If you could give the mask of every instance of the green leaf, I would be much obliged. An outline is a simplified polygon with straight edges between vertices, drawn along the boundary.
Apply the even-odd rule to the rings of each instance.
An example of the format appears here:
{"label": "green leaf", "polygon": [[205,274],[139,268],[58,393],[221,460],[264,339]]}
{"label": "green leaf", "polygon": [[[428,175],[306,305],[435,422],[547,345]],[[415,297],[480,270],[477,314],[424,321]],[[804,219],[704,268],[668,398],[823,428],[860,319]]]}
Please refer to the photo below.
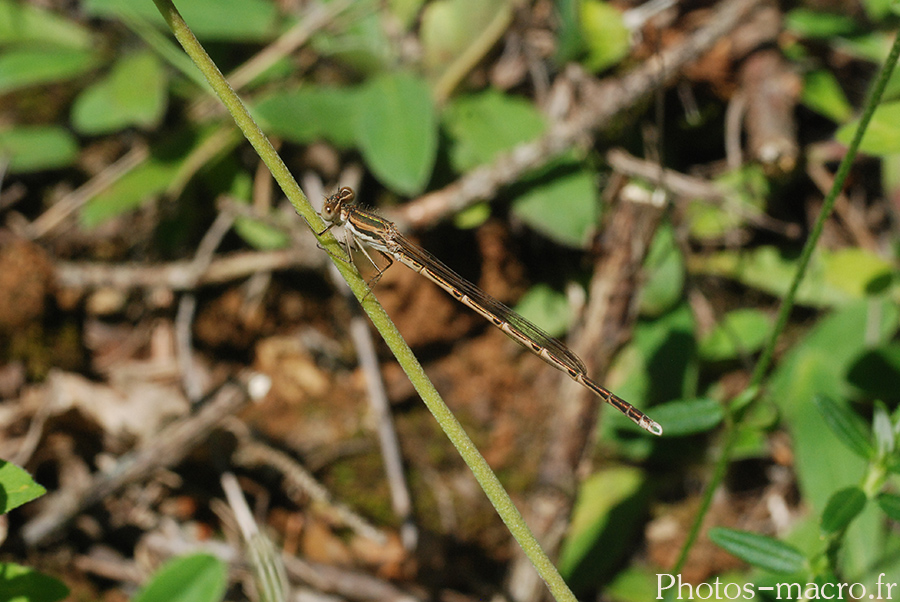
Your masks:
{"label": "green leaf", "polygon": [[567,332],[571,318],[570,307],[565,295],[561,292],[546,285],[540,284],[532,287],[524,294],[515,307],[515,311],[539,327],[551,336],[557,337]]}
{"label": "green leaf", "polygon": [[346,13],[349,23],[337,31],[327,28],[317,33],[312,39],[312,46],[317,54],[343,63],[364,74],[374,74],[386,71],[394,70],[399,61],[394,40],[388,36],[384,26],[384,20],[377,2],[373,0],[357,0],[354,4],[354,10]]}
{"label": "green leaf", "polygon": [[440,74],[459,56],[468,50],[497,15],[499,11],[509,10],[505,2],[498,0],[438,0],[427,4],[422,13],[419,39],[422,43],[424,63],[428,72],[434,75]]}
{"label": "green leaf", "polygon": [[54,126],[20,126],[12,129],[0,131],[0,156],[9,159],[8,170],[12,173],[34,172],[68,166],[76,160],[79,148],[75,139],[67,130]]}
{"label": "green leaf", "polygon": [[640,530],[645,509],[643,501],[647,497],[644,487],[646,478],[642,471],[631,467],[621,467],[602,471],[589,477],[581,485],[574,508],[566,539],[560,552],[559,570],[575,590],[610,575],[624,556],[627,545]]}
{"label": "green leaf", "polygon": [[[178,5],[178,9],[196,36],[202,40],[239,41],[261,41],[269,39],[278,33],[279,16],[277,12],[275,3],[264,0],[192,0]],[[135,2],[131,0],[86,0],[81,7],[91,16],[118,19],[122,14],[135,15],[150,22],[168,33],[169,29],[153,2]]]}
{"label": "green leaf", "polygon": [[73,125],[82,133],[92,135],[114,132],[130,126],[149,128],[158,125],[165,111],[167,98],[165,74],[159,61],[154,53],[145,50],[121,57],[117,60],[108,76],[83,91],[75,101],[72,112]]}
{"label": "green leaf", "polygon": [[11,563],[0,563],[0,602],[54,602],[66,598],[69,594],[68,588],[60,581],[36,571],[30,568]]}
{"label": "green leaf", "polygon": [[134,598],[134,602],[218,602],[223,599],[227,583],[227,566],[215,556],[204,554],[197,554],[174,559],[162,567],[153,577],[150,583]]}
{"label": "green leaf", "polygon": [[828,502],[822,516],[821,523],[821,529],[826,534],[834,534],[846,528],[854,518],[860,514],[864,508],[867,500],[863,491],[857,487],[849,487],[835,492]]}
{"label": "green leaf", "polygon": [[852,107],[847,99],[836,78],[829,70],[815,70],[807,73],[804,78],[804,85],[801,100],[806,107],[838,123],[843,123],[852,116]]}
{"label": "green leaf", "polygon": [[844,291],[854,298],[858,298],[882,292],[890,286],[893,278],[893,268],[892,264],[870,251],[859,248],[845,248],[822,255],[826,282],[838,290]]}
{"label": "green leaf", "polygon": [[10,49],[0,54],[0,94],[26,87],[57,82],[77,77],[93,68],[98,61],[92,49],[76,49],[61,47],[25,48]]}
{"label": "green leaf", "polygon": [[673,401],[654,406],[651,413],[653,419],[663,427],[665,437],[675,437],[691,435],[710,431],[721,423],[724,417],[724,409],[717,400],[702,398],[694,399]]}
{"label": "green leaf", "polygon": [[733,555],[756,567],[773,572],[787,574],[796,573],[804,569],[807,564],[805,556],[798,550],[792,546],[773,538],[743,531],[719,527],[710,530],[709,535],[710,540]]}
{"label": "green leaf", "polygon": [[589,234],[596,225],[599,211],[595,175],[585,167],[575,163],[558,163],[542,171],[541,175],[524,181],[514,190],[524,190],[512,201],[512,212],[519,219],[535,230],[561,244],[577,248],[583,246]]}
{"label": "green leaf", "polygon": [[342,148],[352,147],[355,141],[353,118],[360,100],[360,88],[332,88],[312,86],[306,86],[297,90],[276,93],[259,101],[253,108],[254,115],[261,123],[263,129],[292,141],[304,144],[321,140],[327,140]]}
{"label": "green leaf", "polygon": [[598,72],[618,63],[627,56],[630,50],[630,41],[631,33],[625,25],[621,12],[608,3],[600,0],[582,0],[580,7],[580,17],[582,32],[582,37],[587,47],[587,56],[584,62],[586,68],[593,72]]}
{"label": "green leaf", "polygon": [[743,357],[760,350],[770,334],[772,324],[772,320],[766,313],[756,309],[739,309],[726,314],[711,332],[700,341],[699,348],[700,355],[705,359],[712,361],[719,361]]}
{"label": "green leaf", "polygon": [[[637,322],[632,342],[618,355],[608,376],[609,382],[622,381],[621,385],[616,385],[616,393],[639,406],[683,397],[686,377],[697,368],[692,365],[696,360],[694,331],[695,325],[692,312],[686,303],[682,303],[655,319]],[[621,380],[617,378],[621,372]]]}
{"label": "green leaf", "polygon": [[[861,152],[877,156],[900,153],[900,102],[892,102],[879,105],[874,113],[860,145]],[[860,120],[855,119],[839,129],[834,137],[843,144],[849,144],[854,136]]]}
{"label": "green leaf", "polygon": [[[762,246],[744,251],[734,251],[728,250],[703,256],[692,257],[688,265],[689,272],[695,275],[700,274],[731,278],[753,288],[781,297],[787,292],[797,265],[797,257],[773,246]],[[813,255],[804,278],[797,292],[796,300],[798,304],[816,307],[840,305],[845,304],[852,298],[847,291],[835,286],[827,276],[826,261],[823,257],[829,254],[824,250]]]}
{"label": "green leaf", "polygon": [[172,189],[180,189],[185,177],[193,173],[195,152],[202,160],[208,160],[204,146],[212,139],[216,145],[227,144],[229,139],[237,139],[230,134],[224,137],[222,128],[214,125],[199,133],[183,128],[178,134],[166,137],[164,141],[152,148],[150,158],[125,174],[92,199],[83,207],[80,217],[83,227],[90,228],[106,220],[132,210]]}
{"label": "green leaf", "polygon": [[453,223],[456,228],[463,229],[473,229],[480,226],[486,222],[491,215],[491,208],[489,203],[485,202],[478,202],[467,207],[458,213],[453,218]]}
{"label": "green leaf", "polygon": [[860,457],[868,460],[875,457],[875,448],[872,442],[869,430],[863,422],[862,419],[843,405],[838,403],[825,394],[815,395],[813,400],[830,430],[837,435],[841,442],[850,450]]}
{"label": "green leaf", "polygon": [[86,228],[90,228],[128,211],[133,210],[162,193],[175,178],[181,167],[181,162],[177,160],[167,160],[154,157],[129,172],[87,203],[81,211],[80,218],[82,225]]}
{"label": "green leaf", "polygon": [[43,495],[47,492],[42,486],[34,482],[30,475],[24,469],[0,459],[0,514],[5,514],[11,510]]}
{"label": "green leaf", "polygon": [[450,151],[451,164],[456,171],[463,172],[480,165],[490,163],[497,155],[518,145],[538,138],[546,130],[546,121],[530,101],[492,89],[484,92],[459,97],[450,102],[443,113],[443,124],[453,142]]}
{"label": "green leaf", "polygon": [[582,35],[578,13],[580,0],[558,0],[555,4],[556,12],[556,18],[558,22],[556,40],[556,54],[554,58],[558,67],[574,61],[585,52],[585,44]]}
{"label": "green leaf", "polygon": [[888,493],[880,493],[875,499],[878,505],[888,517],[895,521],[900,521],[900,496]]}
{"label": "green leaf", "polygon": [[64,46],[69,48],[90,49],[92,42],[88,30],[78,24],[55,13],[41,8],[31,3],[11,0],[0,0],[0,45],[5,46],[26,43],[46,43],[58,47]]}
{"label": "green leaf", "polygon": [[895,15],[900,8],[894,0],[863,0],[861,4],[864,8],[870,20],[877,23],[888,19],[892,13]]}
{"label": "green leaf", "polygon": [[250,245],[255,248],[261,250],[270,250],[281,249],[287,247],[290,241],[289,236],[283,231],[270,225],[257,220],[242,217],[238,217],[235,221],[234,226],[234,231]]}
{"label": "green leaf", "polygon": [[644,263],[646,278],[640,297],[640,310],[642,316],[658,316],[674,307],[681,300],[684,283],[684,259],[680,249],[676,243],[674,231],[670,224],[666,223],[659,227],[654,237]]}
{"label": "green leaf", "polygon": [[435,110],[428,87],[422,79],[407,73],[391,73],[373,78],[366,83],[356,112],[355,129],[361,152],[367,164],[378,179],[388,187],[400,193],[412,196],[421,192],[430,178],[437,151],[437,123]]}
{"label": "green leaf", "polygon": [[859,27],[852,18],[841,14],[825,13],[803,8],[799,8],[789,11],[784,18],[784,27],[789,30],[803,37],[828,39],[840,36],[848,36],[858,31]]}

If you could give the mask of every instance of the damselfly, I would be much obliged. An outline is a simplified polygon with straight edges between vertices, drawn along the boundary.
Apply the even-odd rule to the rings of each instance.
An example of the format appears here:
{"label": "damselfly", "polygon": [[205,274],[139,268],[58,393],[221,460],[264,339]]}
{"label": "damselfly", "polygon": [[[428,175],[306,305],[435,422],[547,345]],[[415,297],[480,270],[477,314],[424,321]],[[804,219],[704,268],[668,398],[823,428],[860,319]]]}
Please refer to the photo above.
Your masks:
{"label": "damselfly", "polygon": [[517,342],[554,367],[562,371],[624,414],[642,428],[656,435],[662,435],[662,427],[638,409],[588,378],[586,368],[582,360],[564,344],[457,274],[438,259],[403,236],[392,223],[372,212],[352,204],[355,195],[351,188],[345,187],[326,199],[321,216],[329,224],[320,236],[336,225],[341,226],[357,241],[357,246],[373,264],[377,266],[360,242],[380,252],[388,262],[369,282],[371,287],[396,260],[431,280],[458,300],[481,315]]}

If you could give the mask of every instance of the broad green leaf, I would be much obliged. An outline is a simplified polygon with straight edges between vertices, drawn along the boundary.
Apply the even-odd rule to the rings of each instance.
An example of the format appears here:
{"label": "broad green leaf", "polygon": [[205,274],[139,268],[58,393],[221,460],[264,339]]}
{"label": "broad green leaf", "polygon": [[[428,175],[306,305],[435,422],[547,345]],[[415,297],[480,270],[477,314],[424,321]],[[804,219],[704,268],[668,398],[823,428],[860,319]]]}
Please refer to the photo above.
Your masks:
{"label": "broad green leaf", "polygon": [[798,550],[792,546],[773,538],[743,531],[719,527],[709,530],[709,539],[733,555],[756,567],[773,572],[785,574],[797,573],[805,568],[807,564],[805,556]]}
{"label": "broad green leaf", "polygon": [[826,39],[853,34],[859,30],[859,26],[851,17],[840,14],[820,12],[803,8],[799,8],[789,11],[784,18],[784,27],[793,32],[807,38],[821,38]]}
{"label": "broad green leaf", "polygon": [[529,178],[514,188],[514,192],[521,189],[512,202],[512,212],[519,219],[535,230],[561,244],[573,247],[581,247],[596,224],[599,212],[595,175],[585,167],[572,163],[548,168],[539,176]]}
{"label": "broad green leaf", "polygon": [[[743,251],[734,251],[728,250],[703,256],[693,256],[688,263],[688,271],[693,274],[703,274],[734,279],[750,287],[781,297],[787,292],[797,267],[797,258],[792,255],[786,255],[780,248],[769,246],[762,246]],[[806,305],[816,307],[842,305],[852,298],[847,292],[833,285],[827,278],[826,263],[822,258],[829,253],[823,250],[813,255],[804,278],[797,292],[796,302],[801,305]]]}
{"label": "broad green leaf", "polygon": [[114,132],[131,126],[150,128],[159,124],[165,110],[167,98],[166,79],[162,66],[154,53],[145,50],[121,57],[117,60],[108,76],[83,91],[75,101],[72,112],[73,125],[82,133],[92,135]]}
{"label": "broad green leaf", "polygon": [[34,482],[30,475],[24,469],[0,459],[0,514],[5,514],[11,510],[45,494],[46,490],[40,485]]}
{"label": "broad green leaf", "polygon": [[654,406],[649,412],[653,419],[663,427],[664,437],[674,437],[685,436],[710,431],[722,422],[724,415],[723,406],[718,401],[711,399],[688,399],[668,402]]}
{"label": "broad green leaf", "polygon": [[809,72],[804,76],[804,85],[801,100],[804,105],[814,111],[838,123],[842,123],[848,120],[852,115],[852,108],[835,76],[829,71],[820,69]]}
{"label": "broad green leaf", "polygon": [[390,188],[400,193],[412,196],[421,192],[429,181],[437,152],[437,118],[428,87],[422,79],[408,73],[390,73],[373,78],[365,84],[360,102],[357,107],[355,123],[356,136],[364,159],[376,177]]}
{"label": "broad green leaf", "polygon": [[756,309],[739,309],[726,314],[713,330],[701,340],[699,347],[700,355],[705,359],[712,361],[719,361],[738,358],[747,356],[761,349],[769,335],[773,320],[765,313]]}
{"label": "broad green leaf", "polygon": [[352,147],[355,139],[353,120],[360,97],[360,88],[331,88],[311,86],[306,86],[297,90],[276,93],[259,101],[253,108],[254,116],[258,118],[264,130],[298,143],[308,143],[320,140],[327,140],[342,148]]}
{"label": "broad green leaf", "polygon": [[92,69],[98,61],[92,49],[56,47],[33,48],[23,47],[0,52],[0,93],[5,93],[25,87],[58,82],[76,77]]}
{"label": "broad green leaf", "polygon": [[67,130],[54,126],[20,126],[6,130],[0,130],[0,156],[9,160],[8,170],[12,173],[34,172],[68,166],[76,160],[79,148],[75,139]]}
{"label": "broad green leaf", "polygon": [[[606,380],[618,395],[641,408],[654,407],[655,404],[685,397],[686,381],[696,369],[695,325],[692,312],[687,304],[683,303],[655,319],[638,321],[635,327],[633,340],[616,358]],[[623,417],[622,423],[633,424]]]}
{"label": "broad green leaf", "polygon": [[814,401],[827,425],[846,447],[860,457],[868,460],[875,457],[875,448],[871,440],[870,432],[860,417],[843,405],[838,403],[828,396],[823,394],[814,396]]}
{"label": "broad green leaf", "polygon": [[877,23],[890,17],[892,14],[897,15],[900,8],[894,0],[863,0],[861,4],[864,8],[870,20]]}
{"label": "broad green leaf", "polygon": [[848,487],[835,492],[828,502],[822,516],[821,523],[821,529],[826,534],[833,534],[846,528],[853,519],[857,517],[864,508],[867,500],[863,491],[857,487]]}
{"label": "broad green leaf", "polygon": [[424,63],[428,72],[434,75],[440,74],[460,55],[467,51],[480,36],[500,11],[509,11],[509,5],[501,0],[438,0],[427,4],[422,13],[419,39],[423,47]]}
{"label": "broad green leaf", "polygon": [[532,287],[526,292],[515,306],[515,311],[539,327],[551,336],[558,337],[567,332],[571,317],[570,307],[565,295],[561,292],[546,285],[539,284]]}
{"label": "broad green leaf", "polygon": [[[874,113],[860,145],[860,151],[872,155],[880,156],[900,153],[900,102],[892,102],[879,105]],[[848,145],[854,136],[860,120],[856,119],[839,129],[835,136],[837,140]]]}
{"label": "broad green leaf", "polygon": [[822,258],[824,264],[826,281],[837,289],[844,291],[853,297],[858,298],[882,292],[890,286],[893,278],[893,265],[870,251],[863,249],[850,247],[827,253],[823,253]]}
{"label": "broad green leaf", "polygon": [[287,247],[290,241],[289,236],[283,231],[260,221],[242,217],[238,217],[233,226],[236,233],[242,237],[246,242],[256,249],[265,250],[281,249]]}
{"label": "broad green leaf", "polygon": [[54,602],[66,598],[69,594],[68,588],[60,581],[27,567],[11,563],[0,563],[0,602]]}
{"label": "broad green leaf", "polygon": [[644,486],[646,478],[642,471],[629,467],[622,467],[602,471],[591,476],[583,482],[579,490],[567,536],[560,553],[559,569],[573,588],[578,589],[610,575],[624,556],[627,544],[640,531],[644,509],[643,501],[646,497]]}
{"label": "broad green leaf", "polygon": [[582,0],[579,13],[582,31],[582,37],[587,47],[587,56],[584,62],[586,68],[593,72],[598,72],[618,63],[627,56],[630,50],[630,41],[631,33],[625,25],[621,12],[610,4],[601,0]]}
{"label": "broad green leaf", "polygon": [[644,263],[646,278],[640,295],[640,310],[642,316],[658,316],[674,307],[681,299],[684,283],[684,260],[681,251],[676,243],[673,228],[666,222],[659,227],[654,237]]}
{"label": "broad green leaf", "polygon": [[197,554],[174,559],[162,567],[135,598],[133,602],[221,602],[227,585],[227,566],[215,556],[204,554]]}
{"label": "broad green leaf", "polygon": [[895,521],[900,521],[900,496],[888,493],[880,493],[875,499],[878,505],[888,517]]}
{"label": "broad green leaf", "polygon": [[[196,36],[202,40],[239,41],[260,41],[272,38],[278,33],[278,16],[275,3],[264,0],[192,0],[178,4],[178,9]],[[121,14],[129,15],[133,14],[151,22],[168,33],[169,29],[153,2],[134,2],[130,0],[86,0],[83,4],[83,9],[91,16],[118,19]]]}
{"label": "broad green leaf", "polygon": [[0,0],[0,46],[8,46],[24,43],[45,43],[58,47],[66,47],[76,49],[90,49],[92,43],[89,31],[80,25],[53,12],[41,8],[32,3],[13,0]]}
{"label": "broad green leaf", "polygon": [[345,64],[363,74],[374,74],[394,70],[399,61],[397,55],[397,49],[393,39],[388,36],[384,26],[384,19],[375,0],[357,0],[353,4],[355,10],[349,11],[346,17],[352,17],[346,25],[339,29],[327,28],[317,33],[312,39],[312,46],[317,54]]}
{"label": "broad green leaf", "polygon": [[516,145],[536,139],[546,128],[545,120],[532,104],[524,99],[491,89],[485,92],[458,97],[449,103],[443,113],[443,124],[453,142],[450,151],[451,164],[456,171],[465,172],[479,165],[490,163],[498,154],[512,149]]}

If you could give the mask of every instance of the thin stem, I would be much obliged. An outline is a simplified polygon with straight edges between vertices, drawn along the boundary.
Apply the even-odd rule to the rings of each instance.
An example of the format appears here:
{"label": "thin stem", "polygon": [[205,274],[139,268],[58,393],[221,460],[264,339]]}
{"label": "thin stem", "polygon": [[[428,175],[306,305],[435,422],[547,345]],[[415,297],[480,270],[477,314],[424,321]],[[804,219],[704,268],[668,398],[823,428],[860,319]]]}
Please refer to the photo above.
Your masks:
{"label": "thin stem", "polygon": [[[887,83],[900,55],[900,33],[898,35],[871,91],[854,136],[840,164],[831,187],[799,258],[796,272],[779,310],[778,317],[765,347],[756,365],[748,387],[759,387],[773,360],[775,347],[779,337],[785,328],[795,301],[796,293],[803,279],[826,220],[830,217],[836,200],[842,189],[859,149],[863,136],[880,101]],[[745,405],[729,417],[717,462],[693,524],[673,569],[674,573],[680,572],[699,533],[702,522],[712,502],[712,497],[724,478],[731,454],[738,437],[741,419],[749,406]]]}
{"label": "thin stem", "polygon": [[[424,402],[471,470],[500,516],[546,583],[556,600],[574,602],[576,599],[525,523],[521,515],[488,465],[425,374],[423,369],[383,309],[373,295],[369,295],[365,282],[349,262],[336,259],[346,256],[333,236],[329,233],[320,239],[333,261],[405,372]],[[317,233],[326,227],[283,162],[226,80],[199,43],[170,0],[153,0],[158,9],[187,53],[203,73],[246,137],[268,167],[275,179],[297,211]]]}

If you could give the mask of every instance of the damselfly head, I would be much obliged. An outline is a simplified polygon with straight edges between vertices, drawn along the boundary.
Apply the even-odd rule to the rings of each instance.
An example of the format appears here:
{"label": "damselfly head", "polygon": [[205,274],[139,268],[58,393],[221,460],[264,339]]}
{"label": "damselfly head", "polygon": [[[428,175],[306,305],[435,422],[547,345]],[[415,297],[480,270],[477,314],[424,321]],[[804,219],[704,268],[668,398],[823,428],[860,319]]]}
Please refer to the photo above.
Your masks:
{"label": "damselfly head", "polygon": [[341,187],[338,192],[326,198],[321,215],[323,219],[329,222],[334,222],[340,219],[344,203],[352,203],[354,199],[355,195],[352,189],[348,187]]}

